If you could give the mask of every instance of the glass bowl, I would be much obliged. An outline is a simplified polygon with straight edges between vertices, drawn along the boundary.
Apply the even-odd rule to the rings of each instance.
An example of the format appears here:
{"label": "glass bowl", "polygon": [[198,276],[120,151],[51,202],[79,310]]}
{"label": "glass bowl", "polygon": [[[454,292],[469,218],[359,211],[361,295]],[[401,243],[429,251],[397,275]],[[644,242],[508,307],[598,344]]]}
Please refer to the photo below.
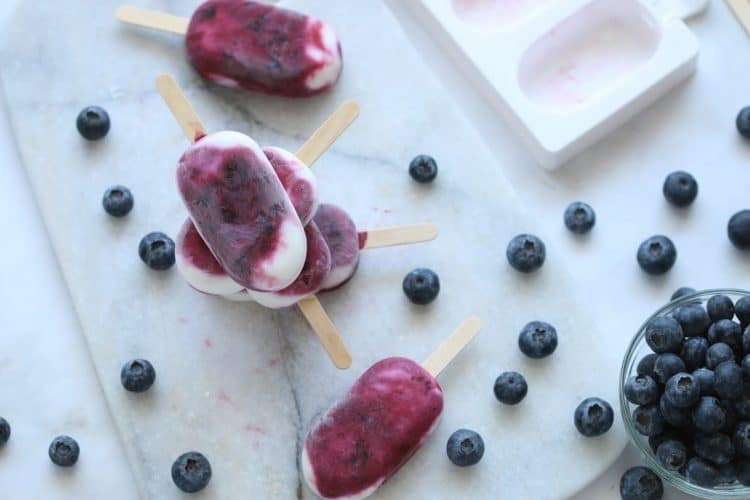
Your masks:
{"label": "glass bowl", "polygon": [[738,289],[717,289],[702,291],[682,297],[666,305],[654,313],[640,328],[628,347],[621,369],[619,391],[621,416],[629,435],[631,441],[639,450],[645,459],[646,465],[652,469],[667,483],[688,494],[705,499],[750,499],[750,488],[737,484],[716,487],[712,489],[699,486],[688,482],[684,476],[663,467],[649,446],[648,437],[640,434],[635,428],[632,417],[632,412],[636,406],[632,404],[624,397],[624,385],[628,378],[637,374],[637,364],[646,355],[652,352],[645,340],[645,328],[654,318],[671,314],[676,309],[688,303],[699,302],[705,306],[709,298],[718,294],[728,295],[735,303],[741,297],[750,296],[750,292]]}

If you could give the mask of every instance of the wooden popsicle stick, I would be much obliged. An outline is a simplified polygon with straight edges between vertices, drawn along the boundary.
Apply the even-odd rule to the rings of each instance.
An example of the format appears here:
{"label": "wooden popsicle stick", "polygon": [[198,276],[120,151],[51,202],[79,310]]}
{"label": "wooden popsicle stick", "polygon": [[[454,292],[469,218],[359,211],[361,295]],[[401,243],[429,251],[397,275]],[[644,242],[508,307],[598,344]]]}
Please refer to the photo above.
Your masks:
{"label": "wooden popsicle stick", "polygon": [[726,0],[726,2],[738,21],[742,26],[747,34],[750,36],[750,0]]}
{"label": "wooden popsicle stick", "polygon": [[481,322],[479,318],[475,317],[471,317],[466,320],[421,364],[433,377],[437,377],[439,374],[470,341],[475,337],[481,328]]}
{"label": "wooden popsicle stick", "polygon": [[350,367],[352,362],[351,356],[343,342],[339,333],[320,303],[317,297],[314,295],[303,299],[297,303],[298,307],[318,337],[325,350],[336,367],[340,369],[346,369]]}
{"label": "wooden popsicle stick", "polygon": [[[351,366],[352,359],[335,326],[323,308],[316,296],[311,296],[298,302],[298,307],[317,336],[335,366],[340,369],[345,369]],[[194,110],[177,83],[171,75],[164,74],[157,77],[156,84],[160,94],[166,103],[188,139],[192,142],[206,134],[206,130]]]}
{"label": "wooden popsicle stick", "polygon": [[359,105],[354,101],[350,100],[345,102],[333,113],[322,124],[300,148],[295,155],[304,163],[310,166],[325,152],[359,115]]}
{"label": "wooden popsicle stick", "polygon": [[430,241],[435,239],[438,234],[438,229],[434,224],[428,223],[423,224],[405,225],[373,229],[360,232],[360,241],[365,241],[360,245],[361,249],[369,249],[408,244]]}
{"label": "wooden popsicle stick", "polygon": [[172,33],[184,35],[187,33],[190,19],[160,12],[143,9],[127,5],[123,5],[118,8],[116,12],[116,17],[123,22],[144,27]]}
{"label": "wooden popsicle stick", "polygon": [[167,74],[162,74],[157,77],[156,82],[157,89],[190,142],[193,143],[198,139],[206,134],[206,130],[197,114],[179,86],[173,77]]}

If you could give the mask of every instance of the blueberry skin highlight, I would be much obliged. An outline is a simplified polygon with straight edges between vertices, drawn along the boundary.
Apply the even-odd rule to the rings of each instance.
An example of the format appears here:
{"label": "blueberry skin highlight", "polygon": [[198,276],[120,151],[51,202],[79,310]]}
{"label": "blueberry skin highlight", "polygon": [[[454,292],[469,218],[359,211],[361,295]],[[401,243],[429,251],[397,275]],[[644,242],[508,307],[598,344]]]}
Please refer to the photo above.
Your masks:
{"label": "blueberry skin highlight", "polygon": [[695,457],[690,459],[686,468],[686,477],[689,482],[706,488],[713,488],[718,484],[720,477],[718,470],[700,457]]}
{"label": "blueberry skin highlight", "polygon": [[734,214],[730,219],[728,223],[727,230],[728,236],[733,245],[740,250],[746,250],[750,249],[750,210],[743,210]]}
{"label": "blueberry skin highlight", "polygon": [[737,116],[736,121],[736,127],[741,136],[750,139],[750,106],[741,109]]}
{"label": "blueberry skin highlight", "polygon": [[148,361],[144,359],[135,359],[125,363],[121,370],[121,383],[126,390],[137,393],[144,392],[152,386],[156,378],[156,374],[152,364]]}
{"label": "blueberry skin highlight", "polygon": [[596,220],[596,216],[592,207],[586,203],[578,201],[569,204],[564,213],[564,224],[570,231],[576,234],[584,234],[589,232],[594,227]]}
{"label": "blueberry skin highlight", "polygon": [[673,318],[666,316],[660,316],[653,319],[647,326],[645,330],[645,339],[650,348],[656,353],[659,354],[670,352],[675,353],[680,353],[684,337],[682,329],[679,323]]}
{"label": "blueberry skin highlight", "polygon": [[427,305],[434,301],[438,296],[440,289],[440,281],[438,276],[433,270],[422,268],[411,270],[404,278],[402,284],[402,289],[409,300],[413,303],[419,305]]}
{"label": "blueberry skin highlight", "polygon": [[676,171],[669,174],[665,180],[663,187],[663,194],[667,201],[673,205],[680,208],[688,206],[693,203],[698,194],[698,184],[694,177],[689,173],[682,171]]}
{"label": "blueberry skin highlight", "polygon": [[675,263],[677,258],[677,251],[675,245],[668,237],[661,235],[657,235],[649,238],[642,242],[637,251],[637,261],[642,270],[651,275],[660,275],[665,273],[671,269]]}
{"label": "blueberry skin highlight", "polygon": [[623,475],[620,481],[620,495],[622,500],[661,500],[663,496],[663,485],[661,479],[650,469],[642,466],[638,466],[627,470]]}
{"label": "blueberry skin highlight", "polygon": [[719,401],[715,397],[709,396],[705,396],[700,399],[698,404],[693,408],[692,417],[694,425],[701,431],[709,433],[717,432],[725,426],[727,419],[727,415],[725,410]]}
{"label": "blueberry skin highlight", "polygon": [[528,392],[528,386],[524,376],[517,372],[504,372],[496,379],[493,390],[498,401],[508,405],[515,405],[521,402]]}
{"label": "blueberry skin highlight", "polygon": [[688,452],[687,448],[682,442],[675,440],[667,440],[660,444],[657,449],[656,454],[657,458],[662,465],[669,470],[674,471],[678,471],[686,465],[688,458]]}
{"label": "blueberry skin highlight", "polygon": [[670,300],[670,301],[674,301],[682,297],[696,293],[695,289],[691,287],[680,287],[671,295]]}
{"label": "blueberry skin highlight", "polygon": [[533,321],[524,326],[519,335],[518,342],[518,346],[522,353],[531,358],[536,359],[540,359],[551,355],[556,349],[558,342],[558,338],[556,329],[548,323],[540,321]]}
{"label": "blueberry skin highlight", "polygon": [[513,238],[509,243],[506,250],[506,257],[510,265],[519,272],[526,273],[534,272],[542,267],[546,258],[546,247],[542,240],[536,236],[528,234],[521,234]]}
{"label": "blueberry skin highlight", "polygon": [[418,155],[410,162],[409,171],[410,176],[416,181],[420,183],[430,183],[435,179],[438,173],[438,167],[434,158],[428,155]]}
{"label": "blueberry skin highlight", "polygon": [[211,478],[212,474],[210,463],[202,453],[192,451],[179,456],[172,466],[171,470],[171,474],[174,484],[181,490],[188,493],[193,493],[204,489],[208,484]]}
{"label": "blueberry skin highlight", "polygon": [[724,319],[732,320],[734,313],[734,305],[731,299],[725,295],[714,295],[708,300],[706,308],[711,321],[715,322]]}
{"label": "blueberry skin highlight", "polygon": [[111,124],[110,118],[106,110],[98,106],[88,106],[81,111],[77,117],[76,124],[78,131],[83,138],[90,141],[95,141],[104,138],[109,132]]}
{"label": "blueberry skin highlight", "polygon": [[611,427],[613,423],[614,417],[613,409],[609,403],[601,398],[591,397],[582,401],[576,409],[574,413],[574,424],[577,429],[583,436],[590,437],[596,437],[605,434]]}
{"label": "blueberry skin highlight", "polygon": [[138,252],[141,259],[146,265],[152,269],[161,271],[171,268],[175,262],[175,242],[165,234],[160,232],[152,232],[143,237],[139,244]]}
{"label": "blueberry skin highlight", "polygon": [[71,436],[61,435],[54,438],[49,447],[48,453],[51,460],[54,464],[63,467],[71,467],[77,463],[79,457],[80,451],[79,445]]}
{"label": "blueberry skin highlight", "polygon": [[126,186],[117,185],[106,190],[102,199],[102,205],[105,211],[110,215],[114,217],[124,217],[131,211],[134,205],[134,199],[130,190]]}
{"label": "blueberry skin highlight", "polygon": [[449,458],[454,465],[461,467],[473,466],[479,462],[483,456],[485,448],[483,440],[479,434],[474,431],[466,429],[459,429],[451,435],[446,445],[446,451]]}
{"label": "blueberry skin highlight", "polygon": [[654,379],[646,375],[637,375],[629,378],[624,385],[624,393],[628,401],[637,405],[643,405],[655,402],[660,398],[660,390],[658,385]]}

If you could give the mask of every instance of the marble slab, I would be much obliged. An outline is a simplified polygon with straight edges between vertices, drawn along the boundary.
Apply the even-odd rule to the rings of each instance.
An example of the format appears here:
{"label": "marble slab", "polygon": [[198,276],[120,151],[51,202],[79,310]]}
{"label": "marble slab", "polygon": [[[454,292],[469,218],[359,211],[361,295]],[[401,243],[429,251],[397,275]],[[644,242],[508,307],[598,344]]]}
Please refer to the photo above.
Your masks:
{"label": "marble slab", "polygon": [[[2,78],[14,133],[90,348],[101,383],[143,498],[179,498],[168,471],[176,455],[191,449],[203,451],[212,462],[215,477],[200,498],[311,498],[299,477],[297,459],[301,440],[313,422],[372,362],[391,354],[423,359],[466,315],[479,314],[486,327],[472,345],[440,376],[446,396],[446,413],[432,440],[378,493],[378,498],[563,498],[572,494],[606,468],[623,448],[624,436],[618,421],[608,436],[590,441],[579,437],[572,424],[572,411],[582,398],[596,394],[616,403],[618,355],[606,347],[590,318],[579,309],[562,259],[552,254],[541,272],[529,277],[511,271],[504,259],[505,244],[514,234],[536,230],[502,173],[502,162],[493,157],[408,40],[390,11],[378,2],[297,2],[293,4],[328,20],[344,42],[345,71],[333,93],[300,102],[225,90],[203,83],[186,64],[180,38],[126,27],[114,21],[115,0],[82,0],[78,9],[57,3],[24,2],[9,21],[0,55]],[[335,370],[296,310],[271,311],[256,305],[230,303],[194,293],[175,272],[153,273],[138,260],[136,249],[142,235],[156,229],[175,234],[185,215],[174,186],[173,168],[186,143],[155,90],[153,77],[164,71],[175,74],[209,129],[241,129],[259,141],[294,150],[342,100],[353,97],[363,106],[360,118],[315,167],[325,200],[345,206],[361,228],[424,221],[436,222],[442,231],[435,243],[367,252],[354,279],[345,288],[320,297],[355,356],[349,371]],[[524,359],[516,347],[517,331],[534,318],[552,322],[560,332],[560,346],[553,357],[541,362]],[[484,436],[488,450],[481,465],[470,470],[454,468],[445,457],[445,440],[458,427],[474,428]],[[399,287],[404,274],[418,265],[434,268],[442,279],[441,297],[427,309],[411,306]],[[94,102],[108,108],[114,122],[109,137],[100,143],[86,144],[73,127],[78,109]],[[121,363],[134,356],[150,358],[159,373],[156,386],[144,395],[127,394],[118,383]],[[529,396],[519,408],[503,408],[493,399],[493,378],[506,369],[522,370],[530,384]],[[99,207],[103,189],[118,182],[132,187],[137,206],[125,220],[111,220]],[[418,186],[405,173],[409,159],[424,151],[436,157],[442,170],[434,186]],[[188,15],[198,2],[142,0],[142,6]]]}

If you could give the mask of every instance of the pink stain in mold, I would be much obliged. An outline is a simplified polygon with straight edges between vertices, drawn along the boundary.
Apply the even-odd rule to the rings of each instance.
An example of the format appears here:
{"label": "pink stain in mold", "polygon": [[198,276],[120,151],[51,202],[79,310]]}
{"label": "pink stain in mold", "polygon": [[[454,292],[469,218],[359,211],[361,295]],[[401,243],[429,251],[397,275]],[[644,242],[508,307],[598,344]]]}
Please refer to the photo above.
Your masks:
{"label": "pink stain in mold", "polygon": [[212,348],[213,345],[211,340],[209,339],[211,338],[206,338],[204,341],[204,346],[208,349]]}

